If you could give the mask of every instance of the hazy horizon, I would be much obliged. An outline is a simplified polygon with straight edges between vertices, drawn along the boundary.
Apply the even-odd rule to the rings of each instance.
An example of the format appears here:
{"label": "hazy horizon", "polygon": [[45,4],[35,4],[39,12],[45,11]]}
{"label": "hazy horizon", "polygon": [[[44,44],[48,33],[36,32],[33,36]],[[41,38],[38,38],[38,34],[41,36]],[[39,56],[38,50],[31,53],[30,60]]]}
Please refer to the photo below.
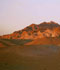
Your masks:
{"label": "hazy horizon", "polygon": [[8,34],[18,30],[22,29],[27,26],[33,23],[38,24],[41,22],[47,21],[45,22],[54,21],[60,24],[60,14],[59,16],[60,12],[60,0],[0,0],[0,35]]}

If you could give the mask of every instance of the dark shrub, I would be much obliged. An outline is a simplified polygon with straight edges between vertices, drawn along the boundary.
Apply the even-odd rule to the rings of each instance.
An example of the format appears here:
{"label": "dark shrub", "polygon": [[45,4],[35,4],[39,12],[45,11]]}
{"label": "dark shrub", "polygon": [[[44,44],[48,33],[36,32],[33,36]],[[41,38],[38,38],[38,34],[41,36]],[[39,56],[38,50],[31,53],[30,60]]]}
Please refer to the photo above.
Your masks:
{"label": "dark shrub", "polygon": [[22,34],[22,31],[19,31],[19,34]]}
{"label": "dark shrub", "polygon": [[20,36],[17,36],[17,38],[20,38]]}
{"label": "dark shrub", "polygon": [[28,33],[28,35],[31,35],[31,33]]}
{"label": "dark shrub", "polygon": [[33,30],[32,27],[27,27],[26,31],[27,30],[28,31]]}
{"label": "dark shrub", "polygon": [[35,29],[37,29],[37,26],[34,26]]}

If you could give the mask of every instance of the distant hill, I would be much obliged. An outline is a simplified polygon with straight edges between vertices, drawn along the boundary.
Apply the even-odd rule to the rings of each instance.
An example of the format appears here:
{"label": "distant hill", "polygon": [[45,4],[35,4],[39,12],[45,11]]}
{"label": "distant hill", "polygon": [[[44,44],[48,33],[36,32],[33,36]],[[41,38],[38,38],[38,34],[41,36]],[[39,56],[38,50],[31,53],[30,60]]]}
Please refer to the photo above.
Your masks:
{"label": "distant hill", "polygon": [[37,39],[48,37],[59,37],[60,35],[60,25],[58,23],[51,21],[49,22],[44,22],[37,25],[38,24],[32,24],[21,30],[17,31],[16,31],[11,34],[0,36],[0,40],[1,38],[4,39],[34,39],[32,40]]}

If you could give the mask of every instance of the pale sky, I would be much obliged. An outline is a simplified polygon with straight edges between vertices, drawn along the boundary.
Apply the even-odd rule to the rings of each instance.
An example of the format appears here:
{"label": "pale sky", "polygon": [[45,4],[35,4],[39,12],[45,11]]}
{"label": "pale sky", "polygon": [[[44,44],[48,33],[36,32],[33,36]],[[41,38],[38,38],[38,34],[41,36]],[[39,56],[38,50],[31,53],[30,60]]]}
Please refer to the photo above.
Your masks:
{"label": "pale sky", "polygon": [[52,20],[56,22],[60,23],[60,0],[0,0],[0,35],[12,33],[13,32],[21,29],[27,26],[28,25],[32,24],[33,23],[39,24],[41,22],[48,21],[52,21]]}

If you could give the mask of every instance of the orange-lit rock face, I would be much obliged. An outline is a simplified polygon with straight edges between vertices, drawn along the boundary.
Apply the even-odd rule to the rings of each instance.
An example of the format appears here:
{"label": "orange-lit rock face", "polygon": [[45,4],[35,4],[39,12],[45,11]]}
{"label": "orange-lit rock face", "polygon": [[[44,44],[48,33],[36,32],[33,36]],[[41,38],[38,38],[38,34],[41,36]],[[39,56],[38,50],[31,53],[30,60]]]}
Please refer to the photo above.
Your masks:
{"label": "orange-lit rock face", "polygon": [[4,35],[0,38],[5,39],[10,39],[10,35]]}
{"label": "orange-lit rock face", "polygon": [[60,25],[52,21],[50,22],[44,22],[40,24],[36,25],[37,24],[30,24],[32,25],[25,27],[27,28],[21,29],[23,30],[16,31],[13,33],[8,35],[0,36],[0,38],[7,39],[35,39],[47,37],[59,37],[60,35]]}
{"label": "orange-lit rock face", "polygon": [[38,34],[37,38],[43,38],[44,37],[43,34],[43,32],[42,34],[39,30],[37,33]]}
{"label": "orange-lit rock face", "polygon": [[28,35],[29,36],[27,32],[25,31],[21,34],[21,38],[19,39],[28,39]]}
{"label": "orange-lit rock face", "polygon": [[4,44],[0,43],[0,47],[1,46]]}

